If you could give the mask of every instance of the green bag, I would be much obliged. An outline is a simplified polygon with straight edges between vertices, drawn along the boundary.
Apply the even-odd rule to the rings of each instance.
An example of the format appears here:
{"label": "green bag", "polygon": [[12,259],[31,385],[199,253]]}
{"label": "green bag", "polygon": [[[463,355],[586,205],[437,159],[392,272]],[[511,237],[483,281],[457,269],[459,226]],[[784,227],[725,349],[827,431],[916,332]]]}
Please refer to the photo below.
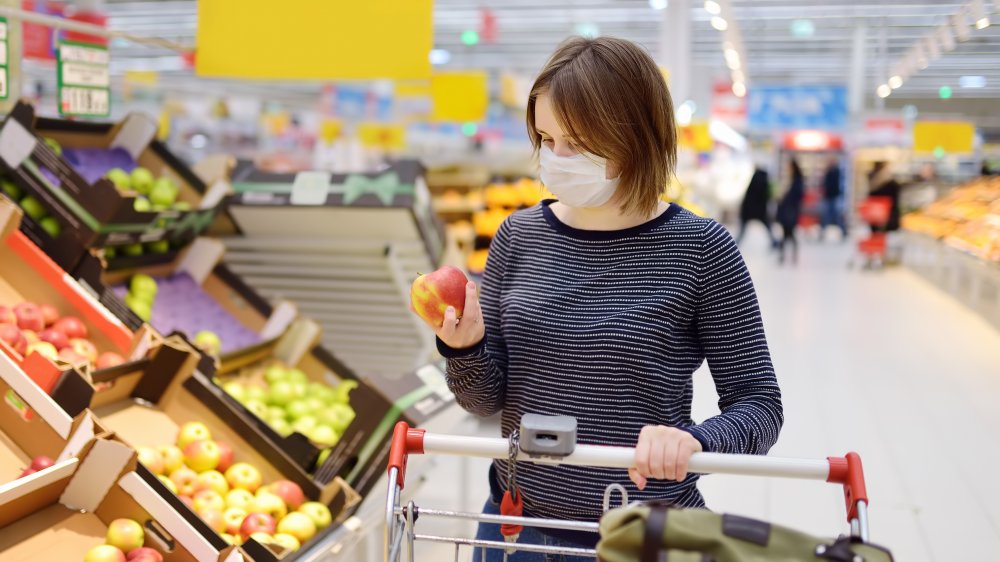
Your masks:
{"label": "green bag", "polygon": [[888,550],[846,536],[833,540],[822,539],[784,527],[740,516],[714,513],[703,509],[678,509],[655,503],[615,509],[605,514],[600,521],[600,541],[597,546],[598,559],[604,562],[786,562],[811,561],[862,562],[892,562],[892,557]]}

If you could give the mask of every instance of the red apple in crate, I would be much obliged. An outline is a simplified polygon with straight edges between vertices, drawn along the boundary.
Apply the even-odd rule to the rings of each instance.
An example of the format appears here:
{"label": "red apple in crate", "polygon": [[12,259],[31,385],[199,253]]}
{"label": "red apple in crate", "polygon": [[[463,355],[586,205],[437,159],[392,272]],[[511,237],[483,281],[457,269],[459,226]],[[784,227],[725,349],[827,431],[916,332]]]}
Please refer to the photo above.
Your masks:
{"label": "red apple in crate", "polygon": [[454,307],[458,318],[462,317],[465,301],[466,287],[468,280],[462,271],[452,266],[444,266],[433,272],[419,276],[413,283],[411,287],[411,304],[414,310],[419,316],[432,325],[439,327],[443,324],[445,312],[448,306]]}
{"label": "red apple in crate", "polygon": [[100,370],[117,366],[125,363],[124,358],[119,354],[112,352],[104,352],[99,355],[95,363],[95,369]]}
{"label": "red apple in crate", "polygon": [[90,363],[95,364],[100,356],[97,348],[90,340],[79,338],[74,338],[69,340],[70,347],[78,354],[84,357]]}
{"label": "red apple in crate", "polygon": [[184,448],[185,464],[196,472],[203,472],[215,469],[218,465],[220,458],[220,452],[218,446],[214,441],[206,440],[192,442]]}
{"label": "red apple in crate", "polygon": [[[202,518],[205,523],[217,533],[221,533],[226,531],[226,523],[222,511],[214,509],[205,509],[200,511],[196,511],[198,515]],[[197,497],[194,501],[197,502]]]}
{"label": "red apple in crate", "polygon": [[186,495],[178,495],[178,497],[190,510],[194,511],[193,501],[191,497]]}
{"label": "red apple in crate", "polygon": [[33,303],[28,302],[24,302],[14,306],[14,313],[16,317],[18,327],[24,330],[30,330],[35,332],[39,332],[45,329],[44,320],[38,306]]}
{"label": "red apple in crate", "polygon": [[234,507],[230,507],[223,512],[223,516],[226,526],[225,532],[234,535],[239,535],[241,525],[248,514],[245,509]]}
{"label": "red apple in crate", "polygon": [[141,446],[136,449],[138,460],[142,464],[154,474],[159,476],[164,474],[165,470],[164,460],[160,454],[154,448],[146,446]]}
{"label": "red apple in crate", "polygon": [[14,312],[13,309],[7,306],[0,305],[0,324],[17,324],[17,317]]}
{"label": "red apple in crate", "polygon": [[62,332],[53,328],[42,330],[38,335],[40,340],[46,342],[50,343],[55,346],[57,350],[61,350],[70,346],[68,337]]}
{"label": "red apple in crate", "polygon": [[24,356],[26,352],[28,343],[21,331],[15,324],[4,323],[0,325],[0,339],[9,345],[19,355]]}
{"label": "red apple in crate", "polygon": [[322,529],[328,526],[332,523],[332,514],[327,506],[319,502],[306,502],[297,510],[301,513],[304,513],[312,519],[318,529]]}
{"label": "red apple in crate", "polygon": [[23,470],[18,478],[22,478],[38,472],[36,469],[33,469],[29,467]]}
{"label": "red apple in crate", "polygon": [[219,461],[216,470],[223,473],[233,464],[234,458],[234,451],[226,442],[216,441],[220,454]]}
{"label": "red apple in crate", "polygon": [[25,356],[29,355],[34,352],[36,352],[51,360],[57,359],[59,353],[56,347],[52,343],[41,341],[39,341],[28,345]]}
{"label": "red apple in crate", "polygon": [[126,558],[127,562],[163,562],[163,555],[153,548],[143,547],[128,552]]}
{"label": "red apple in crate", "polygon": [[297,510],[306,500],[304,493],[299,485],[288,480],[278,480],[266,487],[269,491],[283,500],[291,510]]}
{"label": "red apple in crate", "polygon": [[183,450],[190,444],[199,441],[204,441],[211,440],[211,434],[206,425],[200,422],[187,422],[181,426],[177,438],[176,445]]}
{"label": "red apple in crate", "polygon": [[100,545],[92,548],[85,554],[84,562],[127,562],[125,554],[119,549],[110,545]]}
{"label": "red apple in crate", "polygon": [[254,533],[265,533],[269,535],[273,534],[276,529],[276,522],[272,516],[262,513],[250,513],[245,518],[240,528],[240,533],[244,538],[248,537]]}
{"label": "red apple in crate", "polygon": [[59,312],[54,306],[47,304],[43,304],[38,307],[42,316],[44,324],[47,327],[52,326],[59,318]]}
{"label": "red apple in crate", "polygon": [[38,471],[43,470],[52,466],[56,463],[52,458],[44,455],[33,458],[31,463],[30,468]]}
{"label": "red apple in crate", "polygon": [[72,316],[68,316],[59,319],[53,326],[53,328],[62,332],[69,338],[87,338],[88,332],[85,324],[78,318]]}
{"label": "red apple in crate", "polygon": [[258,469],[247,463],[240,462],[232,465],[225,473],[226,478],[231,487],[243,489],[253,492],[259,488],[262,482],[262,476]]}
{"label": "red apple in crate", "polygon": [[182,467],[170,474],[170,478],[174,483],[177,488],[179,495],[186,496],[192,496],[202,489],[197,477],[197,473],[189,468]]}
{"label": "red apple in crate", "polygon": [[259,513],[265,513],[271,516],[276,520],[283,518],[288,512],[288,508],[284,502],[277,496],[262,489],[257,492],[251,511]]}
{"label": "red apple in crate", "polygon": [[71,347],[67,347],[60,350],[58,356],[60,360],[75,366],[84,365],[88,365],[89,361],[85,358],[77,353]]}
{"label": "red apple in crate", "polygon": [[183,466],[183,452],[177,447],[172,445],[158,446],[156,450],[163,460],[164,466],[164,474],[171,474]]}
{"label": "red apple in crate", "polygon": [[114,520],[109,524],[106,537],[106,543],[123,551],[130,551],[142,547],[144,542],[144,532],[142,526],[135,521],[130,519],[121,518]]}

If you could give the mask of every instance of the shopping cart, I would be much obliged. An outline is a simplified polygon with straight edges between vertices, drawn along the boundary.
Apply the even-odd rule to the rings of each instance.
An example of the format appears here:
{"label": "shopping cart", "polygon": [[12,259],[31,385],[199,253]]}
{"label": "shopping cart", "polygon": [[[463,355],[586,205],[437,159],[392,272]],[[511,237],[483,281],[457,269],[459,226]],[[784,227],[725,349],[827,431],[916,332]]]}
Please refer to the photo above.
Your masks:
{"label": "shopping cart", "polygon": [[[418,517],[435,517],[515,526],[597,532],[599,523],[449,511],[419,508],[411,501],[401,506],[401,493],[404,487],[408,454],[444,454],[540,463],[625,468],[633,466],[634,452],[632,448],[575,444],[575,421],[572,437],[557,430],[526,431],[522,420],[522,428],[509,439],[440,435],[409,427],[405,422],[398,422],[394,429],[388,466],[388,484],[384,555],[385,562],[397,562],[402,549],[402,541],[406,539],[408,562],[414,561],[414,542],[419,541],[454,544],[456,562],[462,546],[502,550],[507,554],[514,549],[542,553],[596,557],[594,549],[505,542],[418,534],[413,526]],[[695,453],[690,460],[689,468],[692,472],[706,474],[726,474],[823,480],[840,485],[843,489],[851,536],[868,543],[868,500],[860,455],[852,452],[843,457],[830,457],[826,459],[802,459],[710,453]],[[624,493],[622,486],[613,483],[604,494],[604,510],[608,511],[610,491],[615,488]]]}
{"label": "shopping cart", "polygon": [[[886,264],[887,248],[887,234],[884,230],[890,219],[892,204],[892,198],[881,196],[870,196],[863,200],[857,208],[859,218],[871,227],[872,232],[868,237],[859,241],[857,247],[857,254],[863,262],[864,266],[869,268],[876,264],[880,266]],[[849,264],[852,268],[854,264],[854,257]]]}

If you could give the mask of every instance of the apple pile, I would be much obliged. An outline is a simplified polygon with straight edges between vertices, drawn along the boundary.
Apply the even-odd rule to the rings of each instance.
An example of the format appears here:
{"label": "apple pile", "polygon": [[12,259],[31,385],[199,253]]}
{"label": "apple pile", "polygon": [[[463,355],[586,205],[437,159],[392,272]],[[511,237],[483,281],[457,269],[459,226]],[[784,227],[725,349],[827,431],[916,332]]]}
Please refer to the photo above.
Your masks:
{"label": "apple pile", "polygon": [[125,304],[141,319],[147,323],[151,319],[153,305],[158,291],[158,286],[155,279],[145,274],[135,274],[130,281],[128,292],[124,299]]}
{"label": "apple pile", "polygon": [[58,359],[73,365],[85,365],[98,370],[115,366],[126,362],[119,354],[112,352],[100,353],[95,344],[89,340],[87,327],[79,318],[72,316],[61,317],[57,309],[53,305],[22,302],[11,308],[0,304],[0,339],[6,343],[18,354],[24,357],[35,351],[53,361]]}
{"label": "apple pile", "polygon": [[354,418],[355,412],[349,403],[349,392],[358,386],[356,381],[344,380],[335,388],[321,382],[309,382],[306,374],[299,369],[286,367],[278,361],[266,366],[250,367],[231,379],[222,383],[223,390],[268,424],[278,435],[287,436],[294,432],[300,433],[322,447],[329,447],[335,444]]}
{"label": "apple pile", "polygon": [[112,521],[108,527],[105,543],[91,548],[85,556],[84,562],[163,562],[163,555],[158,551],[152,548],[144,546],[145,540],[144,528],[137,522],[131,519],[120,518]]}
{"label": "apple pile", "polygon": [[141,212],[157,212],[172,209],[182,211],[191,210],[191,205],[184,201],[177,201],[180,189],[175,182],[168,176],[155,177],[151,171],[143,167],[137,167],[130,173],[121,168],[113,168],[104,175],[115,185],[117,191],[129,196],[133,192],[138,194],[135,200],[134,209]]}
{"label": "apple pile", "polygon": [[22,478],[48,468],[55,464],[54,460],[47,456],[42,455],[33,458],[29,466],[22,471],[19,478]]}
{"label": "apple pile", "polygon": [[25,214],[35,222],[52,237],[56,238],[61,234],[62,226],[60,222],[54,217],[49,215],[40,201],[32,196],[24,196],[23,191],[9,179],[4,177],[0,179],[0,190],[21,207]]}
{"label": "apple pile", "polygon": [[264,486],[262,472],[247,462],[235,462],[232,448],[226,443],[213,440],[209,428],[200,422],[188,422],[181,426],[175,445],[137,448],[138,459],[187,505],[230,544],[239,545],[250,537],[262,543],[274,543],[294,551],[333,521],[328,508],[321,503],[308,501],[300,486],[288,480],[279,480]]}

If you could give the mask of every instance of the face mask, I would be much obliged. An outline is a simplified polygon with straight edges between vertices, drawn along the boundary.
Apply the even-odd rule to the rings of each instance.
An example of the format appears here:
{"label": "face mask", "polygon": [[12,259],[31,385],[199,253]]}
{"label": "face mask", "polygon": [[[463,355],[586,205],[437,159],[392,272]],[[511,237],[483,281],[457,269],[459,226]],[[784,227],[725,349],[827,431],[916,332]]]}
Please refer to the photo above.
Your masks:
{"label": "face mask", "polygon": [[581,208],[601,206],[608,202],[613,195],[618,184],[618,178],[607,180],[607,165],[606,160],[591,154],[579,154],[569,157],[561,157],[554,154],[551,149],[543,145],[540,150],[540,178],[545,187],[567,206]]}

